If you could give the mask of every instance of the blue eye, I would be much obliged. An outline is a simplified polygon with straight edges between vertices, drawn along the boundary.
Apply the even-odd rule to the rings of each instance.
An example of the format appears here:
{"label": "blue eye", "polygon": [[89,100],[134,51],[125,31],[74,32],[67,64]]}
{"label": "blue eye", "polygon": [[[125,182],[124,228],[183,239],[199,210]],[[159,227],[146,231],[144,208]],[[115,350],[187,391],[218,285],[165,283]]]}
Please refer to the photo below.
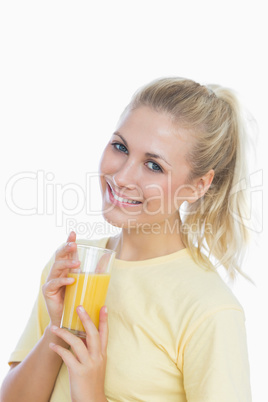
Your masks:
{"label": "blue eye", "polygon": [[128,153],[128,150],[127,149],[123,144],[119,143],[112,143],[112,146],[117,150],[121,152]]}
{"label": "blue eye", "polygon": [[150,161],[146,163],[148,164],[147,165],[150,170],[157,172],[162,172],[162,168],[157,164],[154,162]]}

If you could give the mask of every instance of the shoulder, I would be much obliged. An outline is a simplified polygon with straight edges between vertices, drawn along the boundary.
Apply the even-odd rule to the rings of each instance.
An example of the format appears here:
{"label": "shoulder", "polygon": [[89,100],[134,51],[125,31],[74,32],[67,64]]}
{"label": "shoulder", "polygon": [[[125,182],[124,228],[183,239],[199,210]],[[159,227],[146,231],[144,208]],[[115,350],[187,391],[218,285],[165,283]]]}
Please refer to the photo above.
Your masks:
{"label": "shoulder", "polygon": [[188,250],[184,254],[183,258],[177,260],[177,270],[178,280],[180,280],[180,292],[184,301],[185,309],[193,311],[200,317],[201,316],[213,313],[219,310],[228,309],[234,309],[243,312],[243,308],[230,288],[223,280],[216,270],[206,268],[195,262]]}

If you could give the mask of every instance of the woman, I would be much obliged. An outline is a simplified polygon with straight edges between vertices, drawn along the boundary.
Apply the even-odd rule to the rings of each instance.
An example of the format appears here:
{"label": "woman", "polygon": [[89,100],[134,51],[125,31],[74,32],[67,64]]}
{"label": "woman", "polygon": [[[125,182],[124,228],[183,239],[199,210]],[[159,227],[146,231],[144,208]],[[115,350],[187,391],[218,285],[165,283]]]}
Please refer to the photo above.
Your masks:
{"label": "woman", "polygon": [[[44,270],[41,282],[44,299],[41,291],[29,322],[23,335],[10,359],[11,367],[2,387],[3,401],[144,401],[246,402],[251,400],[246,340],[243,309],[216,272],[215,265],[223,265],[231,276],[241,269],[239,263],[248,235],[243,222],[244,195],[242,191],[234,191],[234,187],[245,175],[245,164],[243,147],[245,133],[237,100],[232,91],[218,86],[202,86],[190,80],[177,78],[166,78],[149,84],[136,93],[121,117],[115,132],[104,150],[100,165],[100,178],[103,201],[103,215],[108,222],[122,229],[118,236],[89,243],[115,250],[117,254],[106,301],[106,307],[101,308],[99,332],[83,309],[77,310],[87,332],[86,342],[59,327],[62,313],[64,289],[72,280],[65,278],[69,269],[77,269],[80,262],[75,259],[76,237],[73,231]],[[109,343],[108,334],[107,314],[109,314]]]}

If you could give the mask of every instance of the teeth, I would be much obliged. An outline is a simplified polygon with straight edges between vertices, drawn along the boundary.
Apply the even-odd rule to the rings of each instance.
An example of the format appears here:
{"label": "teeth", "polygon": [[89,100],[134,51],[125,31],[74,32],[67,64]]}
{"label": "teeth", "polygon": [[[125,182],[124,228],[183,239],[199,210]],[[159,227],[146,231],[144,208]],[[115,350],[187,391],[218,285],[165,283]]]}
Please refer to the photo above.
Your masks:
{"label": "teeth", "polygon": [[123,202],[131,204],[137,204],[141,203],[139,201],[131,200],[126,199],[118,196],[114,193],[112,189],[111,190],[114,198],[120,202]]}

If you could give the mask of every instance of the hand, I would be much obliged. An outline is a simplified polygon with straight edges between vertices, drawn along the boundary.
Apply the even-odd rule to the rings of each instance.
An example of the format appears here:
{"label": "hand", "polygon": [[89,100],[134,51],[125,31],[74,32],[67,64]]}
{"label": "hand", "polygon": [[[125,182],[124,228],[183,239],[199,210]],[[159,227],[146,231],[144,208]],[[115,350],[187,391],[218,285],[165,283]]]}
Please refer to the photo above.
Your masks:
{"label": "hand", "polygon": [[51,325],[60,325],[63,309],[65,286],[74,282],[74,278],[66,278],[70,270],[77,269],[80,265],[77,255],[76,235],[75,232],[71,232],[68,237],[66,243],[56,251],[55,261],[51,269],[45,284],[44,284],[42,289],[50,319]]}
{"label": "hand", "polygon": [[104,392],[104,385],[107,354],[106,353],[108,338],[107,310],[104,306],[100,311],[99,332],[87,313],[82,306],[78,306],[77,312],[81,320],[86,332],[86,338],[85,342],[67,330],[52,326],[50,330],[71,346],[73,353],[71,351],[53,343],[50,343],[50,348],[58,354],[62,358],[68,369],[70,381],[71,397],[73,402],[107,402]]}

